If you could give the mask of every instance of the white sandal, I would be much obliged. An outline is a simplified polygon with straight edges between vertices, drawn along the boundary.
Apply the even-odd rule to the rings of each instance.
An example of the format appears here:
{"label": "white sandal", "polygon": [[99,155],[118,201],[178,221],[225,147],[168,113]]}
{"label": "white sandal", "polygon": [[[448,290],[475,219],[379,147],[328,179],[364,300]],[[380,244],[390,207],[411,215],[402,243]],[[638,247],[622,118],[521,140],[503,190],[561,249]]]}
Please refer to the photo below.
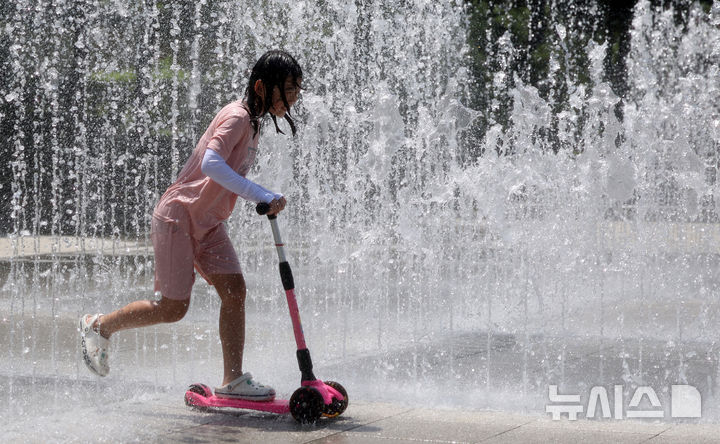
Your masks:
{"label": "white sandal", "polygon": [[221,387],[216,387],[214,391],[215,395],[220,398],[228,398],[249,400],[256,401],[272,401],[275,397],[275,390],[271,387],[260,384],[252,380],[252,376],[249,372]]}
{"label": "white sandal", "polygon": [[83,360],[88,368],[94,373],[100,376],[106,376],[109,372],[108,356],[109,340],[101,335],[92,326],[95,322],[102,314],[91,315],[87,314],[81,317],[79,322],[80,334],[80,343]]}

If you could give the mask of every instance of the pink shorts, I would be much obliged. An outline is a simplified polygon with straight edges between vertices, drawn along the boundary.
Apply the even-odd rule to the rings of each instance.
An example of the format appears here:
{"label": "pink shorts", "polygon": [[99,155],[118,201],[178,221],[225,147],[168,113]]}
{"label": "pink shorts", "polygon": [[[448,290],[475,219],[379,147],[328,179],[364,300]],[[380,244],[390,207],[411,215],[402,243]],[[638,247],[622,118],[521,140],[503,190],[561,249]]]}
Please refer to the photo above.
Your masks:
{"label": "pink shorts", "polygon": [[207,276],[214,274],[238,274],[242,272],[236,253],[228,236],[225,226],[222,222],[211,230],[200,240],[194,239],[189,233],[189,216],[182,206],[178,205],[169,210],[169,215],[152,214],[151,235],[155,259],[155,276],[154,289],[168,299],[183,300],[189,299],[195,279],[195,268],[212,285]]}

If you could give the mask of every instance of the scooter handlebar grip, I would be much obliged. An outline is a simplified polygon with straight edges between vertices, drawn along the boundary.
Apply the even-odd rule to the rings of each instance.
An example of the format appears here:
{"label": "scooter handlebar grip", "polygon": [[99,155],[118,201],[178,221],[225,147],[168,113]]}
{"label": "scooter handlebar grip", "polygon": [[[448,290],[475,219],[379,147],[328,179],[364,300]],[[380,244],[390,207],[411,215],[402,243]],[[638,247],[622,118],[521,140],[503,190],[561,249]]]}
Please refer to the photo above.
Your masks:
{"label": "scooter handlebar grip", "polygon": [[270,205],[267,203],[262,202],[257,204],[256,208],[256,212],[260,215],[265,215],[270,209]]}
{"label": "scooter handlebar grip", "polygon": [[[267,203],[262,202],[257,204],[256,208],[256,212],[260,215],[265,215],[270,209],[270,205]],[[270,219],[275,219],[277,215],[268,215],[269,220]]]}

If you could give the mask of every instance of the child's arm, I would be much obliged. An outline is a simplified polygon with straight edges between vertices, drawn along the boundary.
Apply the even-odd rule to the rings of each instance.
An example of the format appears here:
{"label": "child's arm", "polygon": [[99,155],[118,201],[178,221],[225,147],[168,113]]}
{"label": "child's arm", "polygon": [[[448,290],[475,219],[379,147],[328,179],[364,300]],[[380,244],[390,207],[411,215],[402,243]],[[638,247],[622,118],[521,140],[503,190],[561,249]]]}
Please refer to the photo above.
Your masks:
{"label": "child's arm", "polygon": [[202,172],[220,185],[247,200],[257,203],[263,202],[270,203],[275,199],[279,199],[283,195],[274,193],[236,173],[225,161],[220,154],[211,149],[206,149],[202,162],[201,167]]}

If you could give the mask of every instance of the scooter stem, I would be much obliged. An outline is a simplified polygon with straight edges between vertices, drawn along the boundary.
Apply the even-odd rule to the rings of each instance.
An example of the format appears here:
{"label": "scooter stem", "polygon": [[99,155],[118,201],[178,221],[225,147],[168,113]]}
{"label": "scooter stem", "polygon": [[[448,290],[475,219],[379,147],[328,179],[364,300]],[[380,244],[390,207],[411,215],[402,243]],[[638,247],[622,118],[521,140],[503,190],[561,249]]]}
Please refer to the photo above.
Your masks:
{"label": "scooter stem", "polygon": [[[279,261],[279,267],[281,279],[285,291],[297,347],[297,356],[298,362],[302,376],[301,381],[314,381],[316,379],[312,371],[312,362],[305,341],[297,303],[297,299],[294,292],[294,281],[289,263],[287,261],[284,249],[284,245],[275,215],[268,215],[271,226]],[[259,214],[265,214],[269,208],[266,204],[258,204],[256,209]]]}
{"label": "scooter stem", "polygon": [[284,249],[284,245],[279,229],[276,216],[267,216],[270,222],[274,240],[277,251],[278,257],[280,263],[287,262],[287,261]]}

